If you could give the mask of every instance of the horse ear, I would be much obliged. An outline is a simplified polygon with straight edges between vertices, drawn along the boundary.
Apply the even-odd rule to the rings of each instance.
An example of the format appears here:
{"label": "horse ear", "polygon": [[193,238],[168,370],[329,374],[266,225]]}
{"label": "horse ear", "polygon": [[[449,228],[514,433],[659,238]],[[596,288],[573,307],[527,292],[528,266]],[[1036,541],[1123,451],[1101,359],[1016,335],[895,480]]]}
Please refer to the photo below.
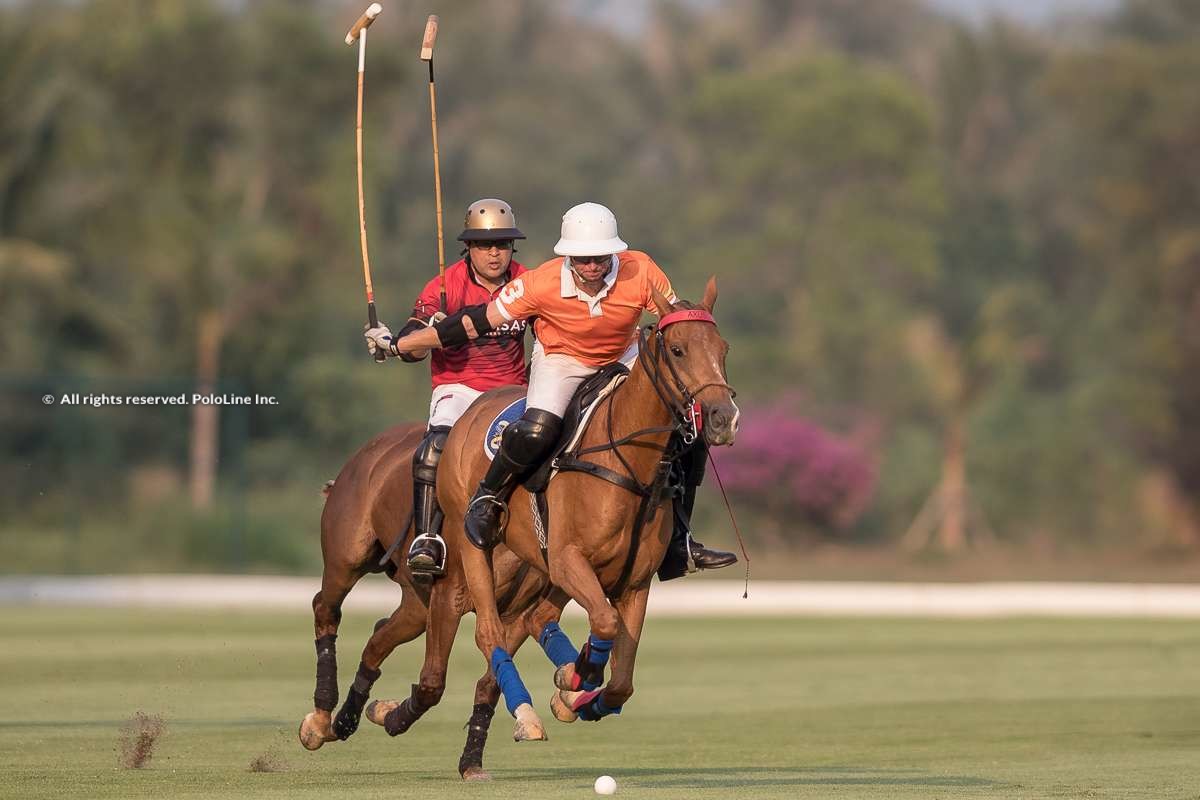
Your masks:
{"label": "horse ear", "polygon": [[715,275],[709,277],[709,279],[706,285],[704,296],[702,302],[703,307],[710,313],[712,313],[718,294]]}
{"label": "horse ear", "polygon": [[667,298],[665,298],[655,285],[651,284],[652,298],[660,316],[665,316],[673,311],[673,306]]}

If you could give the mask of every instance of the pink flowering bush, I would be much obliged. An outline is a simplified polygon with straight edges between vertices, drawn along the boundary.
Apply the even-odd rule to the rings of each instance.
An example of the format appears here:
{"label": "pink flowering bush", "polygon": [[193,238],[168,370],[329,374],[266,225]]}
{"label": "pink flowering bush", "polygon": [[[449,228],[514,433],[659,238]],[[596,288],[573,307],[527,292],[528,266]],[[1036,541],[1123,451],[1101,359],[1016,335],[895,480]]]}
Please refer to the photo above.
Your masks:
{"label": "pink flowering bush", "polygon": [[785,523],[800,518],[822,528],[843,529],[853,524],[869,504],[876,485],[877,471],[872,457],[862,446],[824,430],[811,421],[780,408],[744,409],[735,446],[713,448],[712,454],[730,496]]}

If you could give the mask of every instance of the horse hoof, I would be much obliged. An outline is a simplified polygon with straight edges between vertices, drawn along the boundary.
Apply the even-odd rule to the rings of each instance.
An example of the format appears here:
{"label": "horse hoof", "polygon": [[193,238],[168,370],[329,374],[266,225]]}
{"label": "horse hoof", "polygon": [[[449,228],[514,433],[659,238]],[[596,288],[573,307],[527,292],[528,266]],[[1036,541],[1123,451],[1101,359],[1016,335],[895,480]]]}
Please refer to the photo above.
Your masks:
{"label": "horse hoof", "polygon": [[579,687],[575,685],[576,676],[574,663],[569,663],[560,667],[555,671],[554,678],[554,684],[559,690],[570,691],[577,690]]}
{"label": "horse hoof", "polygon": [[366,708],[364,713],[368,720],[377,725],[383,726],[385,723],[385,718],[387,714],[401,705],[401,701],[387,700],[377,700],[369,703]]}
{"label": "horse hoof", "polygon": [[531,705],[527,703],[523,703],[517,707],[515,715],[516,719],[513,737],[515,742],[530,741],[544,741],[548,738],[541,722]]}
{"label": "horse hoof", "polygon": [[463,780],[469,782],[484,782],[489,781],[493,778],[489,773],[480,766],[470,766],[463,771],[462,776]]}
{"label": "horse hoof", "polygon": [[558,720],[565,723],[570,723],[576,721],[578,715],[563,698],[561,691],[556,690],[552,694],[550,701],[550,705],[553,716]]}
{"label": "horse hoof", "polygon": [[299,728],[299,739],[303,747],[310,751],[318,750],[324,743],[338,739],[332,732],[329,711],[313,711],[306,715]]}

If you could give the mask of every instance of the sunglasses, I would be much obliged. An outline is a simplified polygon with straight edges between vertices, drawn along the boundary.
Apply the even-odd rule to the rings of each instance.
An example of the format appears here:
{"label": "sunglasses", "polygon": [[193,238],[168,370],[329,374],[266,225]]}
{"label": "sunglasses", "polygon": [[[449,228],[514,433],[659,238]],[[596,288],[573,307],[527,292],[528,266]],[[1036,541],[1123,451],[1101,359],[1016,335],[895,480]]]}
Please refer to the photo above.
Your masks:
{"label": "sunglasses", "polygon": [[477,240],[469,243],[469,247],[478,249],[489,250],[493,248],[500,250],[509,250],[513,248],[513,240]]}
{"label": "sunglasses", "polygon": [[611,262],[612,256],[611,255],[579,256],[571,256],[570,261],[573,266],[581,266],[589,264],[605,265]]}

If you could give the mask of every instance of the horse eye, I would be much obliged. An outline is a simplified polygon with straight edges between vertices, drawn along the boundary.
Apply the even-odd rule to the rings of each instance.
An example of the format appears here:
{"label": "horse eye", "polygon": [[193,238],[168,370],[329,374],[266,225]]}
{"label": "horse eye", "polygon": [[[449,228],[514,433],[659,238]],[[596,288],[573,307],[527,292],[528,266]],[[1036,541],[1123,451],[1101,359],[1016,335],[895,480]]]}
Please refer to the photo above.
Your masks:
{"label": "horse eye", "polygon": [[685,354],[682,348],[676,345],[672,345],[670,349],[673,355],[677,357],[681,357]]}

